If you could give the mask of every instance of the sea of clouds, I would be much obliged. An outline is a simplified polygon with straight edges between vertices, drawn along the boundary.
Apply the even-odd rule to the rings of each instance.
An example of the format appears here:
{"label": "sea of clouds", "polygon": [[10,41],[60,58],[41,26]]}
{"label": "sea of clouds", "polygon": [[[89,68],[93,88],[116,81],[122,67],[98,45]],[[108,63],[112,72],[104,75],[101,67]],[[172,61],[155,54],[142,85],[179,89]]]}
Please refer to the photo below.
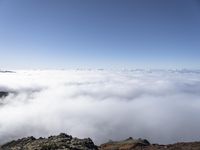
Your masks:
{"label": "sea of clouds", "polygon": [[150,142],[163,143],[173,143],[177,141],[193,141],[200,140],[200,72],[183,70],[175,71],[151,70],[153,71],[137,70],[110,71],[106,70],[46,70],[24,71],[22,70],[15,73],[0,73],[0,91],[8,91],[11,93],[6,97],[0,99],[0,143],[26,136],[47,136],[64,132],[80,138],[91,137],[97,145],[110,139],[117,140],[124,139],[131,136],[134,138],[147,138]]}

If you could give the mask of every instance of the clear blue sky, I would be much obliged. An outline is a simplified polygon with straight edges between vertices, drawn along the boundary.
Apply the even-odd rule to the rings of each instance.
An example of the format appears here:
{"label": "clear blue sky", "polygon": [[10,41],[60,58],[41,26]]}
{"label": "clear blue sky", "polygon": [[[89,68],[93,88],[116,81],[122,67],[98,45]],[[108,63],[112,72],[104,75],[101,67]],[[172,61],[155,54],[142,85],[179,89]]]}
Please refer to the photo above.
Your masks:
{"label": "clear blue sky", "polygon": [[200,0],[0,0],[0,68],[28,69],[35,68],[59,68],[131,68],[194,68],[200,69]]}

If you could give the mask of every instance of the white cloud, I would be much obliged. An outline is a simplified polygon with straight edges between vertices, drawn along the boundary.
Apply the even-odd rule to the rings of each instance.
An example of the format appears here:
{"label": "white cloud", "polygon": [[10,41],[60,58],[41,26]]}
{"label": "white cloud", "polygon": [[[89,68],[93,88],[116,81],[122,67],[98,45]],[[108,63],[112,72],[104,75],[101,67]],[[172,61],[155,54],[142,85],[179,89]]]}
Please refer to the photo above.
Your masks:
{"label": "white cloud", "polygon": [[152,142],[169,143],[179,141],[185,141],[200,140],[200,132],[199,128],[200,120],[200,76],[199,72],[191,71],[115,71],[100,71],[90,70],[92,71],[82,70],[55,71],[17,71],[17,73],[0,73],[0,91],[13,91],[8,97],[1,99],[0,112],[0,141],[3,142],[25,136],[46,136],[63,132],[80,137],[91,137],[95,142],[99,144],[110,139],[118,140],[132,136],[136,138],[147,138]]}

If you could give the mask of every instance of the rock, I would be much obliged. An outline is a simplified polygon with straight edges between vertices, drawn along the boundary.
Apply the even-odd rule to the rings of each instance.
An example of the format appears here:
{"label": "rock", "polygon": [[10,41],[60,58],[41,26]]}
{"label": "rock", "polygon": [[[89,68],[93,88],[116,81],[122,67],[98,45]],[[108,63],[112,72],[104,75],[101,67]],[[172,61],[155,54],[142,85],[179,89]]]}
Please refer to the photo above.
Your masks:
{"label": "rock", "polygon": [[130,137],[125,140],[134,140],[132,139],[134,138]]}
{"label": "rock", "polygon": [[99,149],[102,150],[200,150],[200,142],[178,143],[166,145],[153,144],[149,144],[151,143],[145,139],[138,139],[134,140],[133,138],[129,138],[123,141],[110,142],[100,145]]}
{"label": "rock", "polygon": [[139,138],[137,141],[138,143],[144,146],[149,146],[150,144],[150,142],[148,140]]}
{"label": "rock", "polygon": [[30,137],[24,138],[14,141],[9,142],[1,146],[0,150],[98,150],[98,148],[93,142],[90,138],[83,139],[75,138],[74,138],[70,135],[64,134],[66,133],[62,133],[57,136],[51,136],[47,138],[41,138],[41,137],[37,139],[33,137]]}
{"label": "rock", "polygon": [[142,148],[146,146],[148,146],[151,144],[148,141],[144,139],[145,140],[141,139],[134,139],[131,137],[129,137],[129,138],[123,141],[114,141],[103,144],[100,146],[100,150],[132,150],[138,148]]}
{"label": "rock", "polygon": [[100,147],[97,147],[90,138],[80,139],[75,137],[74,139],[71,135],[64,134],[66,133],[62,133],[56,136],[51,136],[47,138],[43,138],[41,137],[37,139],[31,136],[31,137],[24,138],[12,141],[0,146],[0,150],[200,150],[200,142],[180,143],[171,144],[167,145],[151,144],[148,140],[144,139],[134,139],[131,137],[125,140],[121,141],[111,141],[107,143],[100,145]]}

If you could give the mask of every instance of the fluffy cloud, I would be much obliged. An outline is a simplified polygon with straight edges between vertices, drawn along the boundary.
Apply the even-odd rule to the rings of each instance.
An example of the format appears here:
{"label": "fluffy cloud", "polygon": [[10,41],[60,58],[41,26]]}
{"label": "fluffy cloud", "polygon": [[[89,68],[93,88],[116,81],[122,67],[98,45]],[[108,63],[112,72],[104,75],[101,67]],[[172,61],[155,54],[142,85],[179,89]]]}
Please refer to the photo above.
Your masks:
{"label": "fluffy cloud", "polygon": [[179,141],[187,141],[200,140],[200,132],[199,128],[200,122],[200,73],[197,71],[143,71],[139,70],[131,71],[121,71],[73,70],[59,71],[47,70],[45,71],[18,71],[15,73],[0,73],[0,91],[10,91],[11,93],[6,97],[0,99],[0,141],[3,142],[21,137],[32,135],[38,137],[65,132],[74,136],[83,137],[90,137],[98,144],[106,141],[109,139],[119,140],[131,136],[137,138],[148,138],[151,142],[168,143]]}

